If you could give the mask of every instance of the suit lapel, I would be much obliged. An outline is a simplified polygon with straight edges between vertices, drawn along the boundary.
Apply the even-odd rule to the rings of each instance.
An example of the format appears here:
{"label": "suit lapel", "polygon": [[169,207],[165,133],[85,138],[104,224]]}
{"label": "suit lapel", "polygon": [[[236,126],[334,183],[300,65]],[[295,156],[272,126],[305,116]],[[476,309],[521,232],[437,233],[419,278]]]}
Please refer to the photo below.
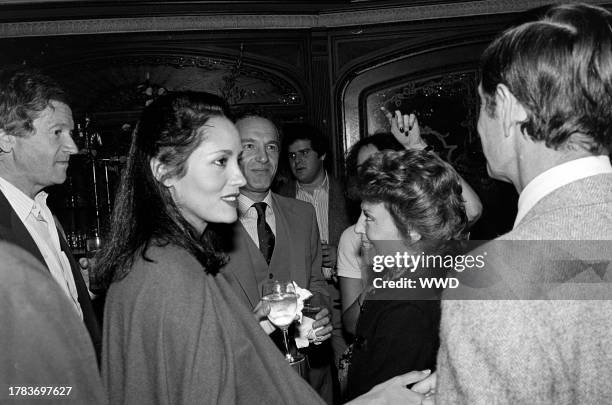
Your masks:
{"label": "suit lapel", "polygon": [[293,248],[292,235],[298,234],[299,229],[291,228],[287,216],[291,207],[283,205],[279,198],[272,194],[272,199],[274,206],[274,212],[276,227],[276,239],[275,248],[270,263],[271,272],[278,278],[284,278],[292,275],[289,271],[295,266],[291,265],[293,256],[292,252]]}
{"label": "suit lapel", "polygon": [[328,205],[328,235],[329,243],[337,244],[336,236],[338,233],[337,227],[337,223],[338,215],[340,211],[336,205],[338,203],[338,199],[336,197],[337,190],[336,183],[330,176],[328,176],[329,182]]}
{"label": "suit lapel", "polygon": [[337,180],[330,176],[329,179],[329,198],[328,213],[329,241],[333,244],[337,244],[343,231],[349,226],[351,225],[348,217],[343,185]]}
{"label": "suit lapel", "polygon": [[100,361],[101,345],[101,340],[100,325],[95,314],[87,286],[82,276],[80,268],[71,252],[66,239],[64,231],[56,217],[54,216],[56,227],[58,234],[61,249],[68,259],[70,264],[71,270],[78,296],[78,301],[83,314],[83,320],[92,340],[95,349],[98,362]]}
{"label": "suit lapel", "polygon": [[[30,253],[39,260],[47,271],[49,270],[39,249],[25,226],[21,221],[4,195],[0,192],[0,238],[4,239],[21,247]],[[85,324],[88,330],[95,349],[98,361],[101,350],[101,341],[99,327],[92,306],[88,291],[78,267],[63,235],[62,229],[58,222],[54,217],[59,236],[60,244],[62,250],[66,255],[70,261],[71,269],[78,295],[78,300],[82,310]]]}
{"label": "suit lapel", "polygon": [[3,193],[0,192],[0,238],[17,245],[30,253],[42,263],[45,269],[47,266],[38,247],[25,226],[19,218],[6,198]]}
{"label": "suit lapel", "polygon": [[261,294],[258,289],[255,273],[257,269],[267,265],[261,253],[246,231],[241,222],[237,221],[235,228],[234,243],[234,252],[231,256],[230,267],[232,271],[232,276],[237,284],[240,286],[252,308],[256,306],[260,299]]}
{"label": "suit lapel", "polygon": [[309,249],[308,242],[309,235],[304,227],[304,223],[301,219],[305,213],[294,212],[295,206],[291,204],[286,204],[285,201],[296,201],[279,198],[274,194],[271,195],[275,206],[275,214],[277,241],[270,265],[272,272],[282,278],[288,278],[294,281],[301,287],[306,288],[309,281],[306,276],[306,270],[304,267],[304,255],[302,252]]}

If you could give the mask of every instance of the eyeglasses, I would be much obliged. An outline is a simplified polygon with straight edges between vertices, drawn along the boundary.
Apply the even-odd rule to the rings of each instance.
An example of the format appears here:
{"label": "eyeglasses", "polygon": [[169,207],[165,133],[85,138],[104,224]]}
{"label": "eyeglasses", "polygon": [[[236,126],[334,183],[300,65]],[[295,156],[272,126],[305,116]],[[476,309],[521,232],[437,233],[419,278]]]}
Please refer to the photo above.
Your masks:
{"label": "eyeglasses", "polygon": [[290,161],[295,161],[299,156],[302,160],[303,159],[307,158],[313,150],[311,149],[304,149],[297,151],[288,153],[288,157]]}

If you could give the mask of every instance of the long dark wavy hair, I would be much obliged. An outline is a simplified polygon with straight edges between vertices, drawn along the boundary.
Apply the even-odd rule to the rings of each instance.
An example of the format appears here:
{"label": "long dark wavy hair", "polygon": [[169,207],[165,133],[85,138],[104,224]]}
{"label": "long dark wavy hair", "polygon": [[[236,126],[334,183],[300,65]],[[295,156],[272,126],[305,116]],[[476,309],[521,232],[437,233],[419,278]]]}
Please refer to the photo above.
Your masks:
{"label": "long dark wavy hair", "polygon": [[[96,279],[100,286],[106,288],[114,281],[120,280],[128,274],[137,254],[147,261],[146,252],[149,244],[162,245],[172,244],[184,249],[195,257],[203,266],[207,273],[214,274],[226,263],[226,257],[218,252],[215,233],[207,232],[200,236],[180,213],[168,189],[161,182],[168,177],[183,177],[186,173],[186,162],[195,149],[201,144],[205,137],[201,129],[212,117],[226,117],[228,109],[224,100],[212,94],[191,92],[174,92],[160,97],[144,109],[134,132],[126,168],[123,173],[113,212],[110,232],[106,244],[97,258]],[[152,158],[156,158],[169,169],[160,181],[154,177],[150,163]]]}

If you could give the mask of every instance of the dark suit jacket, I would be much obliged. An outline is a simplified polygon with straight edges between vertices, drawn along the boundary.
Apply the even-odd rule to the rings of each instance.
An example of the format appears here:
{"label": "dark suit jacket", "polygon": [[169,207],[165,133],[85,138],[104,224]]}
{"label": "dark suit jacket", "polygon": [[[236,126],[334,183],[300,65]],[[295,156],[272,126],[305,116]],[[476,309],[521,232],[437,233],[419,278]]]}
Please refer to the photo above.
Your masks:
{"label": "dark suit jacket", "polygon": [[[19,246],[31,254],[47,268],[45,261],[35,242],[24,225],[21,221],[4,195],[0,191],[0,240],[4,240]],[[66,240],[62,233],[58,231],[61,248],[69,260],[78,295],[78,300],[82,310],[84,323],[90,335],[98,360],[100,356],[101,344],[101,337],[99,324],[94,313],[89,294],[78,265],[71,253]],[[56,226],[61,229],[56,218]]]}
{"label": "dark suit jacket", "polygon": [[[337,180],[328,174],[329,184],[328,223],[329,243],[337,246],[342,232],[351,224],[348,213],[343,185]],[[297,192],[297,184],[295,180],[291,180],[278,187],[278,194],[295,199]]]}
{"label": "dark suit jacket", "polygon": [[[301,287],[322,295],[325,300],[330,300],[321,271],[321,253],[319,233],[314,209],[311,204],[288,198],[272,193],[272,201],[276,224],[275,246],[269,267],[272,274],[282,274],[288,271],[288,276]],[[248,234],[240,221],[236,221],[233,225],[218,228],[227,238],[231,238],[233,243],[228,252],[230,261],[221,272],[238,294],[252,310],[259,301],[261,296],[255,276],[255,270],[264,271],[268,266],[260,251]]]}

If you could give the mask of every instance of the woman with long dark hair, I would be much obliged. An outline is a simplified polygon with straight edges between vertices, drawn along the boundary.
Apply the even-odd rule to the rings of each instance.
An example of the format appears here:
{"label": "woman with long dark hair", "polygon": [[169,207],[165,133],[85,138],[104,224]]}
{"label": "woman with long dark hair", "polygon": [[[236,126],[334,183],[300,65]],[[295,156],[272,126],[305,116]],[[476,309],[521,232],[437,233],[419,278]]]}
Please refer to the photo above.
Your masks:
{"label": "woman with long dark hair", "polygon": [[97,271],[99,279],[110,286],[105,307],[102,372],[110,404],[185,404],[320,403],[318,396],[298,374],[294,372],[223,278],[216,276],[226,259],[215,248],[215,237],[205,231],[208,223],[230,223],[237,219],[237,196],[245,181],[238,164],[241,147],[238,132],[226,115],[226,106],[223,100],[212,94],[185,92],[164,95],[145,108],[133,137],[129,157],[117,198],[108,243],[100,256]]}

